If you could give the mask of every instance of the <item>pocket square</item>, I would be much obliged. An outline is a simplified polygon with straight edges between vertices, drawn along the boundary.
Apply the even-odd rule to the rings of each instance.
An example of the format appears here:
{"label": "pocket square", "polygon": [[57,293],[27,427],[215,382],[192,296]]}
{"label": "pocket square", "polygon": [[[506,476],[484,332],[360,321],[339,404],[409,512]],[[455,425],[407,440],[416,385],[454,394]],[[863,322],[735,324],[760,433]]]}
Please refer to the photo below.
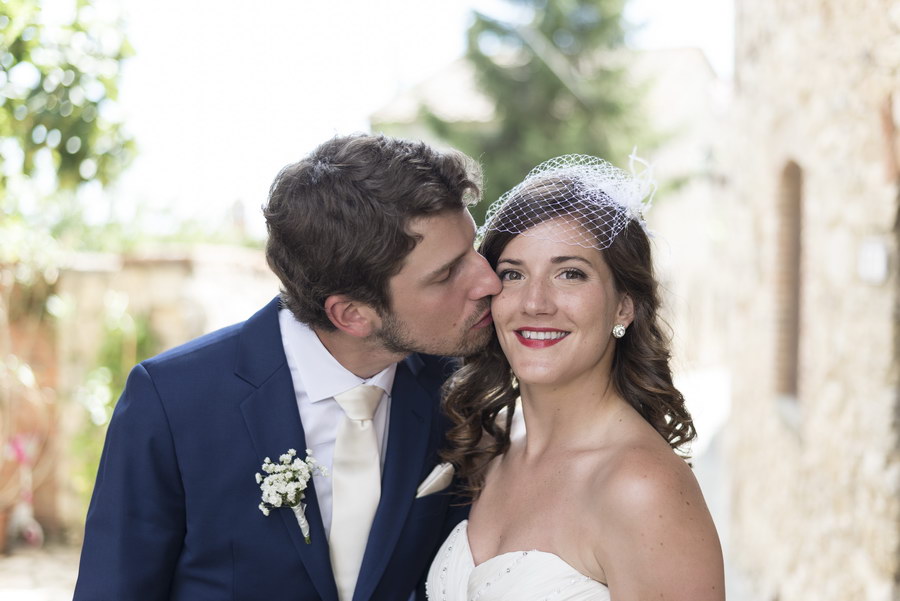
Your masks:
{"label": "pocket square", "polygon": [[454,466],[450,463],[441,463],[435,467],[429,475],[422,481],[417,490],[416,498],[420,498],[440,491],[446,488],[452,481],[455,471]]}

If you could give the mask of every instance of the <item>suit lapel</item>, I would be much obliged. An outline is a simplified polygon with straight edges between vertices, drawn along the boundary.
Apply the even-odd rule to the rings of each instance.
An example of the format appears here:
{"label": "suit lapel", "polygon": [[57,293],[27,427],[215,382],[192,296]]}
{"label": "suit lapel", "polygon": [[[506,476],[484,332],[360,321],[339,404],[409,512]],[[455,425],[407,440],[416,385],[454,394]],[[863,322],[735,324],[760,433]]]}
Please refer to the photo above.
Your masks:
{"label": "suit lapel", "polygon": [[[300,419],[290,372],[285,359],[278,321],[278,305],[277,299],[247,321],[242,332],[235,373],[258,389],[241,403],[241,410],[260,465],[266,456],[274,458],[293,447],[301,456],[306,448],[305,437]],[[284,508],[274,511],[269,519],[281,519],[305,568],[319,595],[324,601],[337,601],[337,592],[332,573],[327,540],[312,479],[305,496],[306,515],[310,525],[311,544],[306,545],[293,512]]]}
{"label": "suit lapel", "polygon": [[420,474],[425,460],[432,419],[437,405],[434,393],[425,389],[415,377],[422,360],[413,355],[398,365],[392,392],[388,445],[382,480],[382,493],[368,541],[353,599],[359,601],[370,598],[382,575],[397,543],[404,523],[414,500]]}

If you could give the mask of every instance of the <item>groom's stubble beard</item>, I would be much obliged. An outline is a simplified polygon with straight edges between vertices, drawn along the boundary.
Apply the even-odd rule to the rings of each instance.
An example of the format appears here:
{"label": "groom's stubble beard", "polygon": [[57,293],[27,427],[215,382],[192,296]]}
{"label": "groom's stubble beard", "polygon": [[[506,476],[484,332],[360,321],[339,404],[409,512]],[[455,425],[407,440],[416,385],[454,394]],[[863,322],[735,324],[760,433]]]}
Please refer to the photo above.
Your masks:
{"label": "groom's stubble beard", "polygon": [[382,318],[382,326],[374,334],[375,340],[385,349],[393,353],[406,355],[416,353],[455,357],[464,357],[477,353],[485,348],[493,335],[493,325],[472,330],[475,324],[479,322],[490,305],[490,300],[486,299],[459,330],[457,336],[452,339],[445,337],[435,340],[415,340],[406,323],[394,313],[389,311]]}

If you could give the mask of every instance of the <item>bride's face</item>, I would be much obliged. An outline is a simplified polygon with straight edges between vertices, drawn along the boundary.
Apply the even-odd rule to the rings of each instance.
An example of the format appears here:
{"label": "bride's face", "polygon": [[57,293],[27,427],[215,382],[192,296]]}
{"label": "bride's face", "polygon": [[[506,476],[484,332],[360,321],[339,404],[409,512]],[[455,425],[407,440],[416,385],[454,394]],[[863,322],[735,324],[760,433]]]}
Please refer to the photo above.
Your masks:
{"label": "bride's face", "polygon": [[633,310],[630,298],[616,290],[612,274],[599,251],[569,243],[576,227],[563,220],[552,220],[536,226],[523,235],[516,236],[508,243],[498,259],[497,271],[502,283],[501,293],[493,298],[492,312],[499,341],[519,382],[523,384],[567,384],[585,376],[592,377],[599,371],[609,374],[615,343],[610,331],[617,322],[627,326],[632,322]]}

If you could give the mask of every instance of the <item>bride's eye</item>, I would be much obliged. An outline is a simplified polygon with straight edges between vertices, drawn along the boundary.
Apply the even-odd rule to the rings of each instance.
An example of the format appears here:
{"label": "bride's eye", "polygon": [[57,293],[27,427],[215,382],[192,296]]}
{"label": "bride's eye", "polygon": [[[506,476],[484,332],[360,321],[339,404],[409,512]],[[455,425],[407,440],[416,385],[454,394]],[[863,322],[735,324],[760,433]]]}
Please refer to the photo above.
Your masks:
{"label": "bride's eye", "polygon": [[500,281],[518,280],[522,278],[522,274],[514,270],[507,269],[499,272],[498,274]]}
{"label": "bride's eye", "polygon": [[560,274],[563,279],[586,279],[586,276],[584,272],[578,269],[571,268],[565,270]]}

